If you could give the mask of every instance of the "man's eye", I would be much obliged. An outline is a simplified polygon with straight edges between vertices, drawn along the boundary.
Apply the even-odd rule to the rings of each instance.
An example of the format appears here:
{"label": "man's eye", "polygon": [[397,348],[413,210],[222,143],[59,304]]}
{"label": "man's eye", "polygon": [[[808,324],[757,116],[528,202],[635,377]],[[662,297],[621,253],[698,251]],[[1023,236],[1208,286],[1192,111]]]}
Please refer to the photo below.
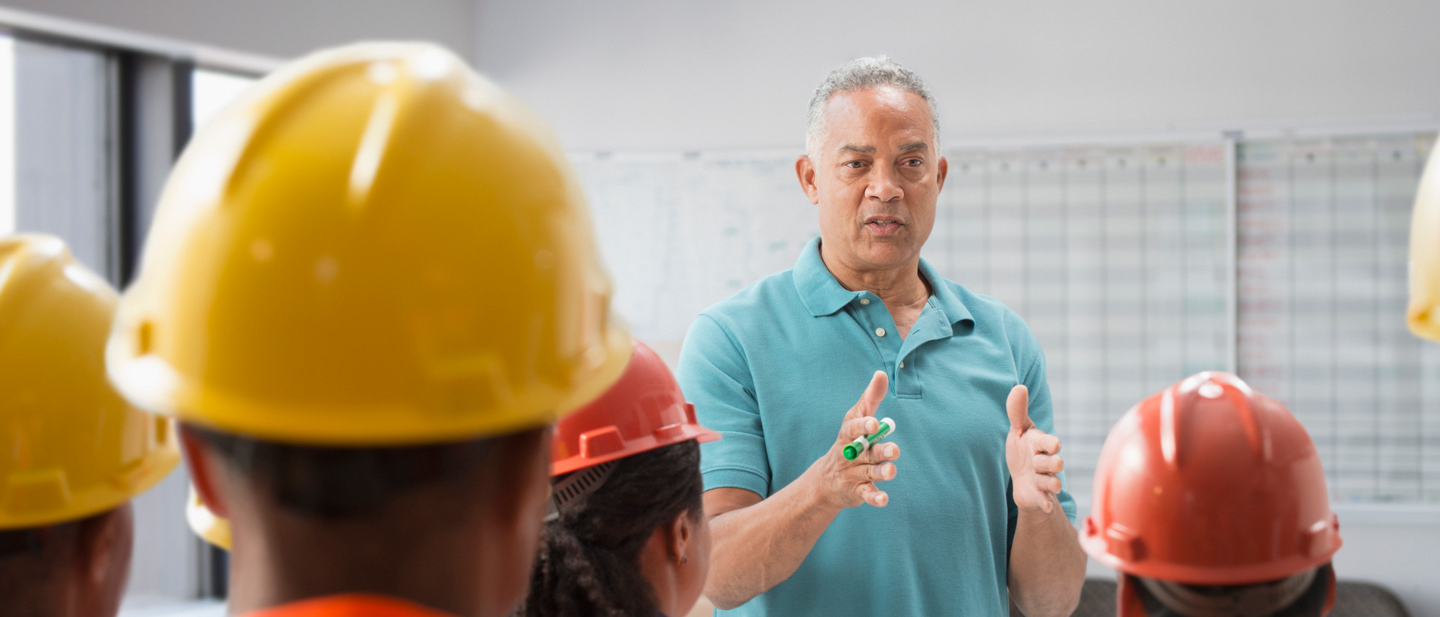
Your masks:
{"label": "man's eye", "polygon": [[865,164],[861,161],[848,161],[843,164],[846,168],[857,169],[863,166]]}
{"label": "man's eye", "polygon": [[905,160],[903,164],[907,166],[913,167],[917,167],[923,165],[923,159],[914,158]]}

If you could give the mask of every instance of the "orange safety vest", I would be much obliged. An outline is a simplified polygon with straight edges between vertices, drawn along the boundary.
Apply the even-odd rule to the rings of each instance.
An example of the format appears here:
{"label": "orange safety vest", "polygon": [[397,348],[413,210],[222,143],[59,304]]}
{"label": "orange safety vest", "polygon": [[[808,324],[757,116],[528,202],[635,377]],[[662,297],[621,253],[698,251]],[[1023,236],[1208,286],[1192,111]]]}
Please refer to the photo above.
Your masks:
{"label": "orange safety vest", "polygon": [[442,612],[409,601],[385,596],[362,594],[343,594],[305,600],[267,609],[247,613],[244,617],[455,617],[451,614]]}

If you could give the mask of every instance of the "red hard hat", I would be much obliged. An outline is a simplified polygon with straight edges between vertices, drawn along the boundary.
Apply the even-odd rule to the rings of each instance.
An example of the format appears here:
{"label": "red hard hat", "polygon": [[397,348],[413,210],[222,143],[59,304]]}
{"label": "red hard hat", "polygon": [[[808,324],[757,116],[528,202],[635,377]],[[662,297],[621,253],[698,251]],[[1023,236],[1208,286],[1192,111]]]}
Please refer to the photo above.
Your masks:
{"label": "red hard hat", "polygon": [[1336,515],[1330,509],[1320,457],[1306,430],[1280,403],[1254,392],[1234,375],[1202,371],[1149,398],[1127,412],[1106,438],[1096,472],[1091,514],[1086,521],[1082,545],[1093,558],[1124,573],[1140,577],[1198,585],[1243,585],[1280,579],[1326,564],[1341,545]]}
{"label": "red hard hat", "polygon": [[674,376],[659,356],[647,346],[635,339],[631,356],[620,379],[598,398],[558,422],[552,448],[552,477],[623,458],[657,448],[694,439],[702,443],[719,439],[721,435],[698,424],[693,405],[687,403]]}

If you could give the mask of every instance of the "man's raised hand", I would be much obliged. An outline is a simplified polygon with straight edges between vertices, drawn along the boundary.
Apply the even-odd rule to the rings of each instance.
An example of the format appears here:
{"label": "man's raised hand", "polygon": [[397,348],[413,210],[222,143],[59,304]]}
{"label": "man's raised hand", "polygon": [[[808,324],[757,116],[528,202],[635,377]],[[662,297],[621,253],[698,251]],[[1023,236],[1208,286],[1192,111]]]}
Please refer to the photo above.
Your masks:
{"label": "man's raised hand", "polygon": [[1011,424],[1006,443],[1006,453],[1007,465],[1011,474],[1013,499],[1021,512],[1032,512],[1039,510],[1048,513],[1052,512],[1062,483],[1057,474],[1063,469],[1064,461],[1058,454],[1061,446],[1059,438],[1041,431],[1031,420],[1028,411],[1028,389],[1022,385],[1017,385],[1011,391],[1006,401],[1007,414]]}

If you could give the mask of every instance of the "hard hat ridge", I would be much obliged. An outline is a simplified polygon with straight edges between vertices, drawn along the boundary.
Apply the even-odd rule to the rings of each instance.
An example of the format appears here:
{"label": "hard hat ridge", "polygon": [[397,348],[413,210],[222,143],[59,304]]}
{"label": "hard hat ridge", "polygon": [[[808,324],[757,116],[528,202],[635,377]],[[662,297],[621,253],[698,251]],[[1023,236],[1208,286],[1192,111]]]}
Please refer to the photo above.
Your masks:
{"label": "hard hat ridge", "polygon": [[[1218,411],[1213,407],[1201,407],[1194,398],[1211,399],[1224,398],[1228,404],[1219,412],[1233,414],[1244,430],[1250,451],[1264,463],[1270,462],[1272,455],[1268,431],[1262,416],[1252,404],[1255,394],[1248,385],[1235,376],[1221,372],[1205,371],[1192,376],[1161,392],[1159,438],[1163,459],[1174,468],[1178,468],[1182,460],[1182,425],[1189,422],[1203,422],[1211,420],[1205,417],[1191,417],[1205,410]],[[1230,421],[1229,417],[1216,421]]]}

